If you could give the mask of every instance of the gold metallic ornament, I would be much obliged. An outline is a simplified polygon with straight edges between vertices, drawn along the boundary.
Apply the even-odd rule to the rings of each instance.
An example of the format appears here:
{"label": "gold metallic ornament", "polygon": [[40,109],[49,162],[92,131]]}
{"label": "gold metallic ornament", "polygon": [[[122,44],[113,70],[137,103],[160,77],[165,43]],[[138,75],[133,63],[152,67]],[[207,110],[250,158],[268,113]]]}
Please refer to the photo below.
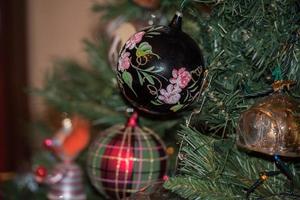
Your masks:
{"label": "gold metallic ornament", "polygon": [[242,148],[270,155],[278,155],[290,157],[300,157],[300,104],[289,97],[280,93],[274,93],[241,114],[237,130],[237,145]]}
{"label": "gold metallic ornament", "polygon": [[166,150],[166,151],[168,155],[172,155],[176,152],[175,151],[174,147],[168,147]]}
{"label": "gold metallic ornament", "polygon": [[288,90],[290,90],[290,87],[296,84],[296,82],[292,80],[278,80],[280,81],[275,81],[272,85],[274,92],[280,91],[286,88]]}

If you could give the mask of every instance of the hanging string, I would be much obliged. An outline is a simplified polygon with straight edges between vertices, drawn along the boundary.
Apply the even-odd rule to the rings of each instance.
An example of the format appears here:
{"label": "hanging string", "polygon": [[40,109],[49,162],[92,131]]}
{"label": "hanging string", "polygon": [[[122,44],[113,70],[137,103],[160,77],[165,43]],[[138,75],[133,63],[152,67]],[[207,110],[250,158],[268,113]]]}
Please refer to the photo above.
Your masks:
{"label": "hanging string", "polygon": [[206,97],[205,93],[209,90],[208,87],[209,89],[211,82],[212,78],[212,76],[208,82],[208,84],[206,88],[205,89],[206,82],[208,75],[208,71],[207,69],[204,73],[204,77],[202,85],[200,89],[200,94],[197,100],[198,103],[201,98],[202,95],[202,98],[203,96],[202,101],[200,108],[193,111],[190,115],[186,121],[186,127],[189,127],[190,125],[191,120],[192,118],[195,114],[199,114],[201,112],[206,99]]}
{"label": "hanging string", "polygon": [[[206,96],[205,94],[208,90],[209,87],[211,83],[212,78],[212,76],[208,82],[208,85],[205,89],[206,81],[206,80],[208,76],[208,71],[207,69],[204,73],[204,77],[202,85],[200,89],[200,94],[197,100],[198,103],[199,101],[201,96],[203,97],[202,100],[202,102],[200,108],[193,111],[190,115],[186,121],[186,127],[190,127],[190,123],[192,118],[195,114],[197,114],[201,113],[203,106],[206,100]],[[176,175],[178,168],[179,160],[183,160],[184,159],[184,155],[181,153],[184,139],[182,138],[179,145],[178,154],[175,161],[175,172],[174,172]],[[184,138],[187,135],[183,135]]]}

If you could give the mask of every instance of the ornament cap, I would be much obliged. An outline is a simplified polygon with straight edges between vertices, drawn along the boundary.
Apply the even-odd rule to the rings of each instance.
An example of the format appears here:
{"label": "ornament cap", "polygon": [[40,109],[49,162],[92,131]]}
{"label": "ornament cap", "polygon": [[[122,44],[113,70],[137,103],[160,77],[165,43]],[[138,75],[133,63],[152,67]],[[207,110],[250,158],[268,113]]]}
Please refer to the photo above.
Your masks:
{"label": "ornament cap", "polygon": [[292,80],[279,80],[275,81],[272,85],[273,89],[274,92],[278,92],[279,90],[279,92],[285,89],[287,89],[289,91],[291,87],[295,85],[296,83],[296,81]]}
{"label": "ornament cap", "polygon": [[176,29],[181,30],[182,26],[182,13],[178,11],[177,10],[174,16],[169,25],[171,27]]}
{"label": "ornament cap", "polygon": [[134,112],[130,117],[127,123],[127,127],[132,127],[133,128],[137,126],[138,117],[138,113],[136,112]]}

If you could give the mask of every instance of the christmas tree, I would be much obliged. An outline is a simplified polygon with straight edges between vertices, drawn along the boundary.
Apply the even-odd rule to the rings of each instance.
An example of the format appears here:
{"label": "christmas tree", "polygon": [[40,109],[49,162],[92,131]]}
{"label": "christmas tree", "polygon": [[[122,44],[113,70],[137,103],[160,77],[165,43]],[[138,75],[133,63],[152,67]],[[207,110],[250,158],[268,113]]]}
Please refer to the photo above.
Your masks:
{"label": "christmas tree", "polygon": [[[64,60],[56,62],[56,69],[48,79],[44,89],[35,92],[44,97],[48,103],[61,112],[80,114],[89,120],[94,128],[99,130],[127,120],[126,112],[133,106],[125,100],[120,93],[117,82],[116,69],[120,44],[113,44],[117,41],[122,43],[113,27],[121,27],[125,23],[129,23],[136,28],[153,24],[166,24],[178,10],[183,13],[183,25],[182,30],[191,36],[202,50],[205,61],[205,71],[200,95],[192,105],[182,113],[162,118],[142,113],[140,123],[153,129],[171,146],[177,138],[178,154],[169,171],[169,179],[160,186],[167,190],[165,199],[247,199],[300,199],[300,171],[298,134],[290,136],[296,137],[289,152],[272,151],[264,152],[262,147],[254,149],[246,145],[239,145],[249,124],[258,122],[252,126],[258,126],[264,118],[256,118],[253,123],[252,117],[240,119],[242,113],[263,108],[250,107],[265,98],[272,96],[273,88],[280,91],[280,95],[293,99],[300,98],[300,83],[296,81],[300,74],[300,15],[299,17],[300,5],[297,0],[285,0],[281,1],[271,0],[260,1],[252,0],[237,1],[231,0],[187,0],[133,1],[125,0],[104,4],[96,4],[92,11],[103,13],[102,19],[110,28],[97,42],[85,41],[86,52],[89,56],[90,68],[84,68],[74,61]],[[286,110],[297,117],[290,120],[289,130],[299,126],[299,104]],[[87,180],[88,199],[97,199],[102,198]],[[25,192],[31,199],[40,199],[44,194],[44,188],[40,188],[33,193]],[[46,159],[45,153],[37,153],[35,159],[38,164]],[[258,132],[271,125],[262,124],[254,130]],[[86,162],[86,152],[77,159],[82,163]],[[275,118],[276,123],[283,123],[288,117]],[[276,141],[274,145],[286,147],[284,141]],[[277,108],[274,100],[269,100],[268,105]],[[20,194],[25,191],[17,187]],[[9,190],[14,186],[5,186]]]}

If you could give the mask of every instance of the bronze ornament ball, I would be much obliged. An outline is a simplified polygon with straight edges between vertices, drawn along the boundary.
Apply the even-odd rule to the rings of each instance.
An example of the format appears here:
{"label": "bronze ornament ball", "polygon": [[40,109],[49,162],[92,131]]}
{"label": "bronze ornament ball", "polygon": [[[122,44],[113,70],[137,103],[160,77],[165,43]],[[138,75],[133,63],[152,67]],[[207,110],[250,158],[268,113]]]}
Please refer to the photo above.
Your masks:
{"label": "bronze ornament ball", "polygon": [[204,60],[200,49],[195,41],[188,35],[181,30],[181,24],[182,18],[181,13],[177,12],[169,26],[152,26],[136,33],[129,39],[123,47],[119,56],[117,68],[117,78],[118,84],[123,95],[129,102],[133,106],[141,111],[152,114],[164,115],[176,113],[185,109],[191,105],[197,98],[200,94],[200,89],[203,83],[204,75]]}
{"label": "bronze ornament ball", "polygon": [[262,153],[273,156],[275,154],[288,157],[300,157],[300,104],[290,97],[280,93],[274,93],[256,104],[241,114],[237,130],[237,146],[253,151]]}

